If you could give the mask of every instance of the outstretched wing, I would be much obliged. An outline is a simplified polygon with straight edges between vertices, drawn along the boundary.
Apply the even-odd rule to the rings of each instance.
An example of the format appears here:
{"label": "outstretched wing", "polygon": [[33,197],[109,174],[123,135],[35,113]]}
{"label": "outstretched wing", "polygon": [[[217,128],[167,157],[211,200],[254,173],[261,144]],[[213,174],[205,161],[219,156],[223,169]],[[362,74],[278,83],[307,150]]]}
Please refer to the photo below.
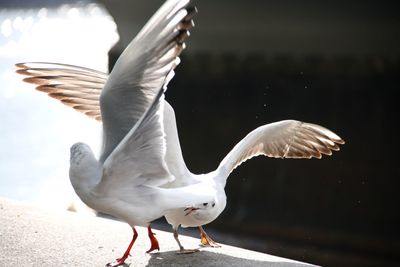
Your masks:
{"label": "outstretched wing", "polygon": [[184,47],[184,41],[189,34],[188,30],[192,25],[192,18],[197,10],[187,6],[190,0],[168,0],[156,13],[128,46],[117,61],[101,94],[100,104],[103,122],[103,151],[100,161],[104,162],[108,156],[131,129],[147,109],[164,82],[166,75],[179,64],[179,56]]}
{"label": "outstretched wing", "polygon": [[234,147],[223,160],[219,166],[219,168],[226,176],[238,166],[245,161],[255,156],[262,155],[278,158],[321,158],[322,154],[331,155],[333,151],[339,151],[339,144],[344,144],[343,140],[333,132],[319,125],[292,120],[284,120],[259,127],[251,132]]}
{"label": "outstretched wing", "polygon": [[176,122],[175,113],[173,107],[165,100],[164,107],[164,128],[166,136],[167,148],[165,160],[170,171],[176,178],[172,184],[166,185],[168,187],[177,187],[189,185],[194,183],[194,175],[188,170],[183,157],[178,134]]}
{"label": "outstretched wing", "polygon": [[26,63],[20,63],[16,64],[17,69],[17,73],[28,76],[29,77],[22,79],[26,82],[35,84],[37,90],[47,93],[51,97],[56,99],[93,119],[101,121],[99,101],[101,91],[107,79],[108,75],[102,72],[87,68],[70,65],[54,63],[36,62],[28,62]]}
{"label": "outstretched wing", "polygon": [[[91,118],[101,121],[100,104],[99,98],[101,91],[108,77],[108,74],[82,67],[55,63],[42,63],[34,62],[30,63],[19,63],[15,65],[19,68],[16,72],[30,77],[23,80],[31,83],[38,84],[37,89],[46,93],[50,96],[59,100],[66,105],[71,107],[75,107],[76,110],[85,114]],[[164,110],[163,119],[164,131],[166,136],[167,148],[165,160],[170,171],[177,179],[174,183],[174,187],[193,183],[189,180],[192,176],[186,166],[183,158],[178,135],[175,114],[173,108],[165,99],[162,105]],[[90,101],[90,105],[85,105],[86,101]],[[82,86],[84,81],[85,87]]]}
{"label": "outstretched wing", "polygon": [[[99,191],[105,190],[107,191],[130,186],[144,185],[159,186],[175,179],[169,172],[164,159],[166,151],[166,147],[163,124],[163,119],[164,89],[160,89],[150,106],[134,126],[111,153],[104,163],[102,180],[98,186]],[[167,77],[168,81],[171,78]]]}

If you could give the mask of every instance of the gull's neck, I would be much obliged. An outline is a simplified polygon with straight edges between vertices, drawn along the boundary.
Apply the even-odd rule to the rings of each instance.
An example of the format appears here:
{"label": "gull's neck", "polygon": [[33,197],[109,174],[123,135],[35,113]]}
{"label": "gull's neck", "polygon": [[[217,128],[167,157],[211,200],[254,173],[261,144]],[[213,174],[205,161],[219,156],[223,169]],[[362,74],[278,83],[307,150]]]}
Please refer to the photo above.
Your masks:
{"label": "gull's neck", "polygon": [[224,188],[226,184],[227,178],[226,172],[221,171],[221,169],[217,169],[213,171],[203,175],[195,175],[198,176],[200,178],[199,180],[209,179],[213,181],[213,183],[219,187],[222,187],[222,189]]}

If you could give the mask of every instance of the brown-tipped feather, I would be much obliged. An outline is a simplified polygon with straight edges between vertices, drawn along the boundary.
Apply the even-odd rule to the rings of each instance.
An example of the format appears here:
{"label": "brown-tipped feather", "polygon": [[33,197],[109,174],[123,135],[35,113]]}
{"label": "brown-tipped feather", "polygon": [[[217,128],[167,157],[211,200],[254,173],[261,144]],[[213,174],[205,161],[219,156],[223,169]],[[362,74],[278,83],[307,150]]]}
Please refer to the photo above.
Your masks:
{"label": "brown-tipped feather", "polygon": [[103,80],[98,74],[92,74],[88,72],[84,72],[84,75],[80,72],[76,70],[64,69],[56,69],[36,68],[22,68],[24,69],[20,69],[16,70],[17,73],[23,75],[27,76],[31,76],[58,77],[56,76],[65,77],[71,77],[85,79],[95,82],[104,82],[104,78]]}
{"label": "brown-tipped feather", "polygon": [[58,100],[65,105],[71,107],[80,112],[93,119],[100,121],[102,120],[100,111],[99,100],[101,91],[107,79],[107,74],[86,68],[63,64],[53,63],[16,63],[17,73],[28,77],[24,78],[23,81],[36,85],[36,89],[47,94],[51,97]]}
{"label": "brown-tipped feather", "polygon": [[191,7],[187,7],[186,9],[188,13],[182,21],[187,22],[192,21],[192,20],[197,14],[198,13],[198,9],[194,6],[189,6]]}
{"label": "brown-tipped feather", "polygon": [[[80,104],[84,105],[91,106],[98,108],[98,101],[92,100],[83,99],[79,98],[75,98],[71,97],[67,98],[58,98],[51,95],[50,96],[52,97],[60,100],[64,103],[76,104]],[[92,111],[92,108],[91,109]]]}
{"label": "brown-tipped feather", "polygon": [[[59,63],[37,62],[23,62],[21,63],[17,63],[14,65],[18,68],[25,69],[41,69],[39,68],[45,69],[49,71],[53,71],[65,69],[71,70],[75,70],[79,73],[84,73],[92,75],[95,75],[99,77],[104,77],[105,73],[92,69],[89,68],[72,65]],[[45,67],[36,67],[38,66],[47,66]]]}
{"label": "brown-tipped feather", "polygon": [[189,30],[193,28],[194,26],[195,28],[195,24],[193,20],[189,20],[191,21],[185,21],[180,23],[178,27],[179,30]]}
{"label": "brown-tipped feather", "polygon": [[90,111],[95,111],[98,109],[95,106],[87,105],[73,103],[61,102],[64,103],[66,105],[71,107],[78,111],[84,113],[85,115],[85,112]]}
{"label": "brown-tipped feather", "polygon": [[36,87],[37,90],[43,92],[47,93],[52,92],[62,92],[66,93],[67,92],[72,94],[73,92],[78,93],[78,92],[87,95],[100,95],[101,88],[97,85],[91,85],[93,86],[88,85],[84,88],[82,88],[82,85],[60,84],[43,84]]}
{"label": "brown-tipped feather", "polygon": [[33,76],[26,78],[22,80],[29,83],[38,84],[48,83],[52,82],[72,84],[79,84],[83,86],[88,85],[95,84],[99,84],[103,85],[104,81],[93,79],[89,77],[82,77],[63,75],[53,76],[51,75],[41,76],[37,75],[39,76]]}
{"label": "brown-tipped feather", "polygon": [[85,94],[77,92],[71,92],[62,91],[58,92],[53,92],[49,93],[49,97],[50,96],[57,99],[83,99],[91,101],[93,101],[93,103],[98,103],[100,96],[98,95]]}
{"label": "brown-tipped feather", "polygon": [[190,35],[190,32],[187,30],[179,30],[179,33],[177,37],[176,38],[176,42],[179,44],[183,43]]}
{"label": "brown-tipped feather", "polygon": [[243,162],[253,157],[261,155],[277,158],[293,158],[298,159],[305,158],[309,159],[314,158],[320,159],[324,155],[332,155],[333,151],[339,150],[339,145],[345,142],[341,138],[329,130],[318,125],[292,120],[287,120],[264,125],[254,130],[250,133],[240,142],[233,148],[220,164],[219,169],[227,175]]}

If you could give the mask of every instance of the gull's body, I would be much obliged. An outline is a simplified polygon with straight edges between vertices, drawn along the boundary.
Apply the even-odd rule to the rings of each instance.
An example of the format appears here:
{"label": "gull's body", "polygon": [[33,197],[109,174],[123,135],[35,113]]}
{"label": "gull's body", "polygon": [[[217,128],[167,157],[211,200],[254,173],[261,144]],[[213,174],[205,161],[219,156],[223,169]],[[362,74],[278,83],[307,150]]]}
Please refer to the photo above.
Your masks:
{"label": "gull's body", "polygon": [[[132,227],[136,225],[149,226],[151,221],[164,215],[173,228],[175,237],[182,251],[184,250],[178,239],[177,229],[181,225],[187,227],[200,227],[203,244],[215,245],[205,233],[201,227],[217,218],[226,206],[225,186],[229,175],[236,167],[246,160],[259,155],[280,158],[320,158],[322,154],[331,155],[332,150],[339,150],[338,144],[343,144],[342,139],[332,132],[320,126],[293,120],[282,121],[264,125],[254,130],[235,146],[222,161],[216,170],[207,174],[197,175],[191,173],[186,166],[182,154],[178,136],[174,110],[164,99],[164,91],[175,66],[179,63],[178,57],[183,48],[183,41],[188,35],[187,29],[191,28],[194,9],[186,7],[191,0],[168,0],[145,26],[120,57],[110,75],[89,69],[75,66],[50,63],[27,63],[17,64],[19,73],[30,76],[24,80],[39,85],[37,89],[46,93],[92,118],[103,122],[103,151],[98,161],[88,146],[83,144],[75,144],[71,149],[70,178],[75,191],[87,205],[97,210],[117,217],[129,223]],[[121,264],[128,255],[136,234],[125,254],[117,264]],[[149,235],[153,245],[154,238],[149,227]],[[158,243],[151,250],[158,249]]]}
{"label": "gull's body", "polygon": [[[33,76],[26,80],[38,84],[38,90],[50,90],[53,96],[94,118],[101,118],[103,123],[103,142],[101,156],[97,160],[90,147],[82,143],[75,144],[71,147],[70,178],[73,188],[85,204],[98,211],[112,215],[125,221],[131,225],[134,231],[134,236],[124,255],[108,265],[114,267],[124,263],[137,236],[135,225],[147,226],[152,245],[148,253],[160,247],[150,228],[150,222],[162,216],[171,209],[192,207],[197,204],[213,200],[215,193],[212,185],[201,183],[183,187],[166,189],[161,186],[176,179],[169,170],[166,161],[166,143],[164,129],[164,94],[167,85],[174,74],[174,69],[179,63],[179,56],[184,48],[184,41],[189,35],[188,29],[193,26],[192,18],[196,10],[188,5],[191,0],[167,0],[126,48],[117,61],[112,71],[108,77],[97,71],[65,65],[52,73],[57,77],[52,84],[47,83],[48,75],[33,75],[24,64],[17,64],[21,69],[16,72]],[[51,71],[39,67],[37,71],[44,73]]]}

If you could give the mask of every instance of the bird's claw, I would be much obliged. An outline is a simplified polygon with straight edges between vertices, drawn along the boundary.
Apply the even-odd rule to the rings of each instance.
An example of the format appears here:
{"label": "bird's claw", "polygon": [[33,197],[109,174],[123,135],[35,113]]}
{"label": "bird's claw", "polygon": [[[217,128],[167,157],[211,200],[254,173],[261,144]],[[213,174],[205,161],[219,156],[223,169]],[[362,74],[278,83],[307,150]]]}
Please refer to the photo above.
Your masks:
{"label": "bird's claw", "polygon": [[216,242],[209,236],[207,234],[202,227],[198,227],[200,228],[200,240],[201,246],[206,247],[218,248],[222,246],[220,245]]}
{"label": "bird's claw", "polygon": [[151,227],[150,229],[150,225],[148,228],[148,232],[149,238],[151,242],[151,246],[149,250],[147,251],[146,252],[146,253],[150,253],[155,250],[161,251],[160,250],[160,249],[158,241],[155,237],[156,234],[152,232]]}
{"label": "bird's claw", "polygon": [[146,253],[150,253],[154,251],[155,250],[161,251],[160,250],[160,248],[157,241],[157,244],[152,244],[150,249],[147,251],[146,252]]}
{"label": "bird's claw", "polygon": [[202,241],[200,245],[203,247],[205,247],[218,248],[223,247],[217,243],[213,241],[214,242],[203,243]]}
{"label": "bird's claw", "polygon": [[126,266],[129,266],[125,263],[125,259],[121,258],[118,258],[111,262],[106,264],[105,266],[108,267]]}
{"label": "bird's claw", "polygon": [[178,251],[177,250],[177,254],[191,254],[196,253],[201,251],[198,249],[182,249]]}
{"label": "bird's claw", "polygon": [[206,247],[218,248],[222,246],[220,245],[212,239],[207,235],[201,235],[201,239],[200,240],[201,246]]}

